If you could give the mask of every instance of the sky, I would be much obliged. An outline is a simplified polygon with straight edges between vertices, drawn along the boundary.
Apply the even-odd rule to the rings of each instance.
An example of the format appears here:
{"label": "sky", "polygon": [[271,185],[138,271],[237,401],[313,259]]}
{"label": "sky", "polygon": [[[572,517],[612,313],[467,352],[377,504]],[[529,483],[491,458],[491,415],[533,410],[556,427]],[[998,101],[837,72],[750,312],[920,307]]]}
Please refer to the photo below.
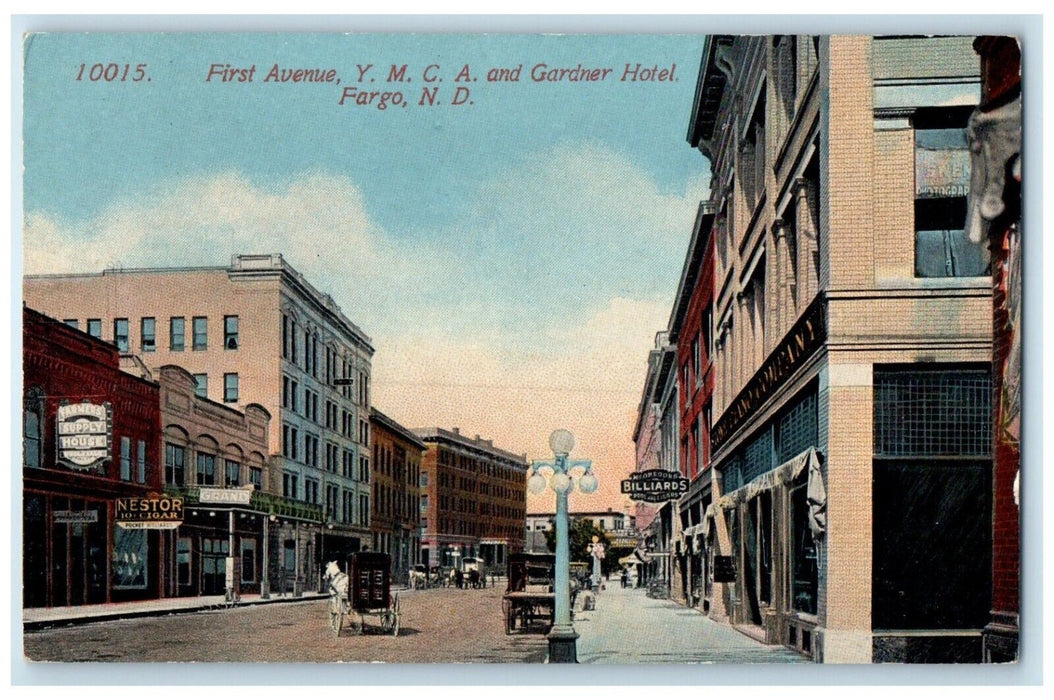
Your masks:
{"label": "sky", "polygon": [[[548,435],[558,427],[576,435],[575,458],[592,459],[601,487],[593,497],[571,496],[572,510],[624,508],[618,484],[633,468],[632,432],[653,336],[666,326],[697,208],[708,191],[708,163],[685,140],[703,41],[702,35],[169,34],[37,34],[24,42],[24,273],[92,272],[113,266],[228,265],[232,253],[281,253],[318,288],[327,292],[373,340],[373,401],[380,409],[407,427],[456,427],[530,459],[549,458]],[[264,80],[274,68],[334,70],[329,83],[281,83]],[[626,65],[666,72],[667,81],[621,81]],[[531,512],[552,510],[552,494],[528,500]],[[582,67],[559,81],[535,81],[535,75]],[[611,69],[604,80],[566,80],[602,69]],[[407,81],[387,80],[392,66],[405,66]],[[421,104],[423,88],[438,88],[434,105]],[[381,110],[377,105],[385,92],[401,92],[404,106],[390,96]]]}

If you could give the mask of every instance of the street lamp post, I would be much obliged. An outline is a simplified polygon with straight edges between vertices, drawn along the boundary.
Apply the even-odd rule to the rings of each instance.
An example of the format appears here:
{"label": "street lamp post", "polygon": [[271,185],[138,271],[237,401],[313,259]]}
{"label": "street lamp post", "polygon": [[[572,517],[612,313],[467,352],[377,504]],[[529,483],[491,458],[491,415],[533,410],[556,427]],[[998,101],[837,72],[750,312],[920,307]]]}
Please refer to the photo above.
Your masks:
{"label": "street lamp post", "polygon": [[[535,494],[541,494],[548,485],[556,495],[556,556],[554,590],[555,603],[554,624],[548,636],[550,663],[577,663],[576,641],[578,636],[573,627],[570,616],[569,531],[568,520],[568,496],[575,482],[570,473],[572,469],[580,468],[585,471],[577,480],[579,490],[584,493],[593,493],[597,487],[597,479],[592,473],[592,462],[588,460],[569,460],[568,456],[574,445],[574,437],[568,430],[558,429],[551,434],[549,443],[554,453],[553,461],[533,461],[532,476],[528,479],[528,489]],[[549,482],[540,472],[541,468],[553,471]]]}

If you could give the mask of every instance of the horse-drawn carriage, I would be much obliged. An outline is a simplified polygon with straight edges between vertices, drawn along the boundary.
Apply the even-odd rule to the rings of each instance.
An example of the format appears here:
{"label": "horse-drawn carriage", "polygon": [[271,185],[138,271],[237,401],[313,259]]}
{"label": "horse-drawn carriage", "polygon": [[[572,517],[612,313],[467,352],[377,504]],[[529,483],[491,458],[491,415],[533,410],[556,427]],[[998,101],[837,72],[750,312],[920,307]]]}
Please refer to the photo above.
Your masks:
{"label": "horse-drawn carriage", "polygon": [[518,630],[527,631],[541,623],[545,632],[551,627],[555,612],[554,578],[555,570],[555,556],[547,554],[516,553],[509,555],[507,568],[508,580],[507,588],[502,601],[506,635]]}
{"label": "horse-drawn carriage", "polygon": [[353,612],[358,614],[357,634],[363,634],[366,616],[374,615],[379,617],[381,631],[397,637],[399,629],[399,597],[391,592],[391,560],[388,554],[374,552],[357,552],[348,560],[345,574],[334,560],[327,565],[326,574],[331,595],[329,605],[331,625],[338,638],[346,615],[354,623]]}

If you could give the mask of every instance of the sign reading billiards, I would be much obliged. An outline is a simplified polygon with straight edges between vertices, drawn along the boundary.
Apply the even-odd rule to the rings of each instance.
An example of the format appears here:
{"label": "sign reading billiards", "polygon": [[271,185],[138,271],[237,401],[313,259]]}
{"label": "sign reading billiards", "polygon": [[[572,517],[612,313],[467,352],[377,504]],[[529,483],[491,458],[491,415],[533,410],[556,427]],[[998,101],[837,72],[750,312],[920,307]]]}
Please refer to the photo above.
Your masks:
{"label": "sign reading billiards", "polygon": [[630,496],[631,500],[657,503],[675,499],[687,492],[689,484],[688,479],[671,470],[654,469],[632,474],[629,479],[621,480],[621,492]]}

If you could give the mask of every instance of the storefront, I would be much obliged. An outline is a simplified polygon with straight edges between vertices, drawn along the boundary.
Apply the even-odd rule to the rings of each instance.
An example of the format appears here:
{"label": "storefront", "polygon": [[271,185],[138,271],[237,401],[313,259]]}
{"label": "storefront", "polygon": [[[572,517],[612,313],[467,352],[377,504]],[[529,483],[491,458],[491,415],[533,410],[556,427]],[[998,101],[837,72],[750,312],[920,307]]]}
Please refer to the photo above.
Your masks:
{"label": "storefront", "polygon": [[158,531],[124,529],[114,520],[117,499],[145,498],[160,491],[158,384],[121,370],[118,349],[74,328],[24,308],[23,483],[23,601],[25,607],[66,606],[158,598],[162,595],[163,547]]}

